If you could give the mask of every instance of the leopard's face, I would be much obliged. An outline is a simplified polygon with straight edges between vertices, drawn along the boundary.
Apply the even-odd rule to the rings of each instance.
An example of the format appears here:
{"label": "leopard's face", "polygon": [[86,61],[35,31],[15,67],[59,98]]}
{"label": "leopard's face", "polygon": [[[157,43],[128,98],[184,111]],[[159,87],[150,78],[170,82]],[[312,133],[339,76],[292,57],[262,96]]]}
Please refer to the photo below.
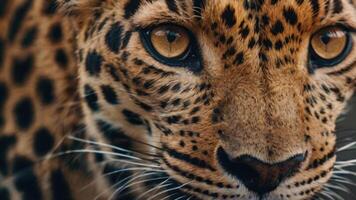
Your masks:
{"label": "leopard's face", "polygon": [[[80,25],[80,33],[78,37],[81,91],[87,126],[91,135],[111,145],[155,154],[152,164],[170,178],[157,181],[148,193],[151,198],[166,197],[168,192],[174,198],[190,199],[309,199],[319,192],[332,175],[336,157],[336,145],[335,122],[355,88],[356,66],[356,13],[354,1],[344,0],[249,0],[209,0],[205,1],[191,0],[122,1],[108,0],[95,7]],[[159,188],[168,188],[165,193],[159,193]]]}

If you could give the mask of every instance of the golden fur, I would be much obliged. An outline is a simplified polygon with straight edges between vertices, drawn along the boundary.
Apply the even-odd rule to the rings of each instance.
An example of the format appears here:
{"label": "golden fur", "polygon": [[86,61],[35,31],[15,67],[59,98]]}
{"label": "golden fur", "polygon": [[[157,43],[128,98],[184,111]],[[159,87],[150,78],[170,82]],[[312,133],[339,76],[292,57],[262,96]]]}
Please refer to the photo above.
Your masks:
{"label": "golden fur", "polygon": [[[109,178],[114,170],[146,166],[148,172],[137,170],[132,172],[136,177],[142,175],[141,180],[147,179],[149,171],[160,178],[160,169],[175,182],[171,185],[179,183],[181,191],[171,194],[172,198],[193,199],[261,199],[270,200],[289,199],[296,200],[309,199],[320,192],[331,177],[336,159],[336,147],[335,122],[355,90],[356,64],[356,45],[354,45],[349,56],[337,66],[308,71],[308,54],[310,37],[317,31],[325,27],[343,23],[356,31],[356,0],[341,0],[342,13],[331,13],[336,1],[318,0],[318,10],[306,1],[285,0],[281,1],[250,1],[216,0],[205,1],[175,0],[179,12],[171,12],[166,1],[104,0],[59,0],[52,14],[44,11],[50,1],[8,0],[3,16],[0,15],[0,42],[4,43],[4,58],[0,66],[0,84],[6,85],[7,95],[2,104],[0,97],[0,118],[5,120],[0,126],[0,141],[16,140],[5,150],[0,149],[0,154],[5,156],[0,164],[7,164],[7,173],[0,173],[0,191],[8,191],[13,200],[31,194],[26,189],[20,188],[13,181],[29,174],[36,177],[37,186],[33,191],[44,199],[56,199],[55,195],[67,193],[74,199],[112,198],[123,199],[136,198],[155,187],[137,183],[122,191],[114,191],[121,186],[109,181],[119,182],[123,177]],[[160,23],[173,23],[187,28],[194,34],[201,49],[203,70],[197,74],[182,67],[169,67],[154,59],[143,47],[138,29]],[[249,155],[269,164],[279,163],[299,154],[307,155],[297,173],[283,181],[276,189],[261,197],[247,188],[241,181],[227,173],[220,165],[216,155],[220,146],[232,157]],[[35,137],[39,130],[44,127],[49,130],[54,140],[53,144],[44,155],[36,154]],[[115,152],[115,146],[132,150],[139,161],[121,157],[115,162],[109,152]],[[28,2],[33,2],[17,29],[12,32],[16,10]],[[33,119],[20,119],[14,110],[20,101],[27,98],[32,104],[20,110],[33,115]],[[110,49],[116,38],[108,41],[108,33],[118,23],[122,31],[118,37],[120,47],[116,52]],[[34,61],[31,69],[14,71],[16,59],[21,62],[32,56]],[[167,195],[162,188],[146,193],[143,199],[164,199]],[[22,44],[27,31],[34,26],[37,30],[36,37],[29,47]],[[297,16],[297,24],[288,24],[283,14],[287,8],[292,8]],[[53,81],[52,87],[41,92],[37,83],[44,77]],[[62,36],[50,36],[53,24],[61,26]],[[272,30],[277,21],[282,21],[283,30],[276,34]],[[227,8],[234,11],[232,20],[221,17]],[[118,102],[110,103],[103,88],[114,92],[111,97]],[[49,103],[40,102],[42,97],[54,96],[54,100]],[[94,150],[107,152],[101,162]],[[283,40],[283,49],[276,49],[275,45]],[[58,50],[64,51],[66,56],[58,58]],[[351,32],[352,41],[356,43],[356,32]],[[13,77],[25,72],[20,81]],[[247,35],[241,33],[244,27],[248,27]],[[58,194],[54,186],[61,186]],[[71,152],[80,149],[86,152]],[[15,35],[13,42],[10,35]],[[113,170],[107,170],[109,165]]]}

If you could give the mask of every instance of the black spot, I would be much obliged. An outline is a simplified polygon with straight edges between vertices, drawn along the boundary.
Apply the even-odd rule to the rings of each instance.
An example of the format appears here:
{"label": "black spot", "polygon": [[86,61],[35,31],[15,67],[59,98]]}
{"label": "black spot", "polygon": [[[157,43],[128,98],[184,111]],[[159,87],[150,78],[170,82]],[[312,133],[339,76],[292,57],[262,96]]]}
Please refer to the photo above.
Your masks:
{"label": "black spot", "polygon": [[246,39],[250,31],[249,27],[247,26],[243,28],[239,33],[241,34],[242,38]]}
{"label": "black spot", "polygon": [[178,11],[178,8],[175,0],[165,0],[166,3],[169,10],[176,13],[180,13]]}
{"label": "black spot", "polygon": [[128,122],[134,125],[143,125],[144,123],[144,122],[139,114],[138,114],[126,109],[125,108],[122,112]]}
{"label": "black spot", "polygon": [[232,28],[236,23],[235,9],[229,5],[229,6],[226,7],[221,16],[221,17],[223,21],[226,25],[227,27]]}
{"label": "black spot", "polygon": [[226,59],[232,56],[236,53],[236,49],[233,47],[231,47],[225,51],[223,55],[223,59]]}
{"label": "black spot", "polygon": [[125,4],[124,9],[125,12],[124,17],[127,19],[134,15],[138,10],[141,3],[141,0],[130,0]]}
{"label": "black spot", "polygon": [[47,15],[53,15],[56,11],[57,4],[55,0],[48,0],[46,1],[45,2],[45,3],[43,7],[43,11],[42,12]]}
{"label": "black spot", "polygon": [[236,54],[234,62],[235,65],[239,65],[243,64],[244,60],[244,56],[243,52],[240,52]]}
{"label": "black spot", "polygon": [[22,47],[26,48],[32,45],[34,42],[37,36],[38,30],[36,26],[32,26],[34,27],[29,28],[26,32],[23,38],[21,43]]}
{"label": "black spot", "polygon": [[333,12],[334,14],[338,14],[342,12],[343,10],[343,6],[341,0],[334,0],[333,3],[334,7],[333,8]]}
{"label": "black spot", "polygon": [[299,6],[303,4],[304,0],[296,0],[296,1]]}
{"label": "black spot", "polygon": [[0,37],[0,69],[2,68],[5,56],[5,49],[6,49],[5,45],[5,41],[3,41]]}
{"label": "black spot", "polygon": [[176,92],[180,91],[181,87],[181,84],[179,83],[177,83],[170,89],[174,92]]}
{"label": "black spot", "polygon": [[271,40],[267,39],[263,39],[265,40],[262,40],[262,43],[264,47],[268,50],[272,48],[272,44]]}
{"label": "black spot", "polygon": [[47,105],[53,103],[55,99],[55,89],[53,81],[51,79],[44,77],[40,77],[42,78],[39,78],[36,84],[36,89],[37,95],[38,95],[40,100],[43,105]]}
{"label": "black spot", "polygon": [[277,35],[281,33],[283,33],[284,29],[284,27],[281,21],[279,20],[277,20],[275,24],[272,26],[271,30],[272,34]]}
{"label": "black spot", "polygon": [[252,37],[248,44],[248,46],[251,50],[254,46],[255,48],[256,42],[257,41],[253,38]]}
{"label": "black spot", "polygon": [[92,76],[98,76],[101,70],[102,60],[103,60],[102,56],[95,51],[91,51],[93,52],[89,52],[86,58],[86,60],[85,64],[87,72]]}
{"label": "black spot", "polygon": [[15,145],[16,141],[16,137],[14,136],[4,136],[0,137],[0,171],[3,175],[7,175],[8,174],[8,170],[7,157],[8,150],[14,145]]}
{"label": "black spot", "polygon": [[298,22],[298,17],[294,9],[290,7],[291,8],[285,9],[284,8],[283,15],[284,17],[288,24],[289,23],[291,25],[296,25]]}
{"label": "black spot", "polygon": [[54,43],[56,43],[60,42],[63,38],[63,32],[62,27],[60,23],[56,23],[52,25],[49,31],[48,36],[49,40]]}
{"label": "black spot", "polygon": [[8,89],[5,83],[4,82],[0,82],[0,114],[1,112],[1,111],[3,108],[5,104],[6,99],[7,100],[9,93]]}
{"label": "black spot", "polygon": [[13,165],[13,171],[12,169],[13,174],[15,174],[22,171],[27,169],[30,168],[33,164],[33,162],[27,158],[22,156],[18,156],[14,158]]}
{"label": "black spot", "polygon": [[4,116],[2,116],[1,112],[0,115],[0,130],[5,124],[5,120]]}
{"label": "black spot", "polygon": [[34,173],[33,169],[30,168],[24,172],[15,177],[14,183],[16,188],[19,192],[22,192],[22,199],[25,200],[43,200],[42,195],[37,178],[35,174]]}
{"label": "black spot", "polygon": [[14,113],[14,115],[15,121],[18,127],[23,130],[27,130],[32,124],[34,120],[34,115],[35,115],[33,106],[34,106],[31,100],[31,99],[26,97],[18,101],[15,106],[13,111]]}
{"label": "black spot", "polygon": [[111,104],[115,105],[119,103],[119,100],[116,93],[112,87],[108,85],[102,85],[101,88],[103,94],[106,101]]}
{"label": "black spot", "polygon": [[191,123],[195,124],[200,122],[200,117],[196,116],[194,117],[192,117],[191,122]]}
{"label": "black spot", "polygon": [[73,199],[71,193],[68,183],[66,180],[64,175],[61,170],[54,170],[56,171],[52,171],[50,175],[50,184],[52,199],[55,200],[71,200]]}
{"label": "black spot", "polygon": [[23,59],[14,59],[13,61],[13,65],[11,71],[11,76],[14,83],[22,86],[29,77],[33,69],[34,59],[33,55],[30,55]]}
{"label": "black spot", "polygon": [[92,87],[86,84],[84,87],[84,93],[86,102],[88,106],[92,111],[97,112],[99,109],[98,101],[98,97],[96,93]]}
{"label": "black spot", "polygon": [[320,7],[319,0],[309,0],[310,3],[312,7],[313,13],[313,15],[314,17],[318,15],[320,10]]}
{"label": "black spot", "polygon": [[[8,40],[12,42],[16,38],[17,34],[22,26],[22,24],[25,18],[33,3],[33,0],[26,0],[24,3],[17,7],[10,21],[10,26],[8,30]],[[0,6],[3,7],[3,5]]]}
{"label": "black spot", "polygon": [[67,68],[68,64],[69,60],[68,62],[68,57],[64,49],[60,48],[61,49],[57,49],[55,55],[55,60],[58,65],[62,68],[64,69]]}
{"label": "black spot", "polygon": [[169,90],[169,86],[167,85],[163,85],[165,86],[161,86],[158,90],[159,95],[160,94],[164,94]]}
{"label": "black spot", "polygon": [[114,80],[115,81],[119,82],[121,80],[119,75],[117,71],[114,66],[110,64],[111,65],[106,65],[108,71],[111,76]]}
{"label": "black spot", "polygon": [[0,187],[0,199],[3,200],[10,200],[10,194],[7,188]]}
{"label": "black spot", "polygon": [[3,17],[6,13],[6,12],[8,9],[7,8],[9,0],[3,0],[1,1],[0,12],[0,17]]}
{"label": "black spot", "polygon": [[276,41],[275,45],[275,49],[277,50],[281,50],[283,48],[283,44],[281,40],[277,40],[279,41]]}
{"label": "black spot", "polygon": [[105,42],[108,47],[112,52],[117,53],[118,53],[119,49],[121,45],[121,40],[123,29],[123,28],[119,22],[113,24],[110,29],[107,33],[105,37]]}
{"label": "black spot", "polygon": [[274,5],[278,3],[280,1],[278,0],[271,0],[271,5]]}
{"label": "black spot", "polygon": [[99,130],[111,144],[115,146],[120,147],[127,149],[131,149],[132,147],[132,142],[130,138],[122,131],[122,129],[115,127],[109,123],[102,120],[98,120],[97,119],[96,124]]}
{"label": "black spot", "polygon": [[34,152],[39,156],[43,156],[45,155],[53,148],[54,144],[54,139],[50,132],[47,128],[41,128],[35,132],[34,139]]}

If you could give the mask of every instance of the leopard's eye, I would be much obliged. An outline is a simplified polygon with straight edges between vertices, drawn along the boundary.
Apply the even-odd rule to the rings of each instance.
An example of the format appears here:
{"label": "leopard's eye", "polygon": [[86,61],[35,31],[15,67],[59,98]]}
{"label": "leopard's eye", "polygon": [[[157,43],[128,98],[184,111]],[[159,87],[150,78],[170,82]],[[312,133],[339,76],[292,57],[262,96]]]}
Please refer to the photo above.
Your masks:
{"label": "leopard's eye", "polygon": [[185,67],[189,69],[194,72],[199,72],[202,68],[200,58],[200,54],[199,50],[198,45],[192,33],[185,28],[177,25],[169,24],[164,24],[162,25],[157,25],[153,27],[146,28],[140,31],[140,36],[145,48],[150,55],[157,60],[162,63],[170,66],[177,67]]}
{"label": "leopard's eye", "polygon": [[310,48],[310,61],[313,68],[329,67],[334,66],[340,63],[350,54],[352,47],[352,39],[350,33],[344,28],[337,26],[329,27],[323,29],[319,31],[311,37]]}
{"label": "leopard's eye", "polygon": [[172,26],[166,25],[167,26],[162,26],[155,28],[151,31],[150,38],[150,39],[155,50],[162,56],[170,59],[171,58],[177,58],[183,56],[187,51],[189,47],[190,43],[190,39],[189,35],[185,29],[176,26]]}

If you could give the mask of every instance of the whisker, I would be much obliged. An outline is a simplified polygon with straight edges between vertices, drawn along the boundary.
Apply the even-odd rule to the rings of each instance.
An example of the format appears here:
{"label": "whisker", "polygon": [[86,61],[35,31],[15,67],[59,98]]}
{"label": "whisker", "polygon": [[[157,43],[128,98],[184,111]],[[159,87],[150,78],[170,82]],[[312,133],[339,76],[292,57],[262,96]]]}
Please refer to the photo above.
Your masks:
{"label": "whisker", "polygon": [[[133,179],[131,179],[122,186],[115,190],[109,198],[109,200],[113,199],[114,198],[116,194],[120,193],[123,189],[124,188],[130,183],[137,179],[148,176],[155,174],[155,172],[151,172],[153,173],[144,173],[140,175],[136,176],[136,174]],[[113,185],[110,189],[111,189],[121,184],[122,183],[123,183],[121,180],[120,182]]]}
{"label": "whisker", "polygon": [[182,196],[175,199],[176,200],[180,200],[184,198],[184,197],[188,197],[186,195],[182,195]]}
{"label": "whisker", "polygon": [[319,192],[317,198],[318,200],[321,199],[319,200],[323,200],[325,199],[321,198],[321,196],[325,197],[329,199],[333,200],[332,196],[331,196],[323,190],[324,191]]}
{"label": "whisker", "polygon": [[[149,171],[160,172],[162,171],[156,170],[152,170],[151,168],[137,167],[130,167],[132,168],[127,168],[113,171],[108,173],[103,174],[99,177],[105,177],[118,173],[127,172],[136,171],[134,172],[139,171]],[[98,179],[93,180],[91,183],[90,183],[82,188],[82,190],[84,190],[95,182]],[[164,171],[162,170],[163,173]]]}
{"label": "whisker", "polygon": [[131,175],[127,177],[126,177],[117,183],[116,183],[109,188],[105,190],[95,197],[94,200],[96,200],[102,196],[104,194],[112,189],[112,188],[117,187],[115,186],[124,182],[137,175],[138,174],[140,173],[135,173]]}
{"label": "whisker", "polygon": [[148,199],[146,200],[151,200],[156,197],[162,194],[176,190],[178,190],[189,184],[193,182],[194,181],[190,181],[186,183],[176,187],[169,189],[163,191],[156,194]]}
{"label": "whisker", "polygon": [[334,172],[335,174],[344,175],[349,175],[356,176],[356,173],[354,172],[344,170],[342,171],[339,170]]}
{"label": "whisker", "polygon": [[[149,179],[147,179],[140,181],[140,183],[144,183],[147,182],[160,180],[169,178],[169,176],[164,176],[166,177],[161,177]],[[129,189],[131,190],[127,192],[122,194],[124,196],[130,193],[132,193],[142,189],[143,188],[136,187],[138,188],[133,189]]]}
{"label": "whisker", "polygon": [[348,188],[339,186],[340,185],[335,184],[333,185],[329,184],[327,187],[331,189],[334,189],[345,192],[346,193],[350,193],[350,190]]}
{"label": "whisker", "polygon": [[324,189],[325,189],[324,192],[327,193],[332,196],[333,198],[330,199],[334,200],[335,198],[334,197],[336,197],[338,199],[343,200],[343,198],[335,192],[331,190],[330,191],[330,187],[329,189],[327,185]]}
{"label": "whisker", "polygon": [[[127,188],[131,187],[133,185],[138,184],[144,182],[146,182],[141,180],[134,182],[133,181],[139,178],[142,178],[140,177],[134,177],[136,178],[132,179],[124,185],[119,188],[118,189],[118,193],[126,189]],[[154,175],[158,173],[150,173],[148,174],[147,174],[144,176],[149,175]],[[160,178],[163,179],[165,178]],[[168,178],[167,176],[166,178]]]}
{"label": "whisker", "polygon": [[164,184],[170,180],[170,177],[168,178],[167,179],[163,181],[159,184],[149,190],[145,192],[139,196],[138,196],[136,200],[138,200],[145,196],[146,194],[150,194],[149,193],[161,188],[171,185],[173,184],[168,183],[170,184]]}
{"label": "whisker", "polygon": [[[80,150],[70,150],[66,151],[51,155],[51,158],[56,157],[58,157],[64,155],[79,153],[90,153],[106,155],[111,155],[120,157],[124,157],[128,158],[129,157],[124,154],[115,153],[113,152],[103,151],[93,150],[84,149]],[[119,162],[129,164],[146,167],[156,168],[160,168],[159,166],[146,164],[141,163],[133,162],[126,160],[122,159],[118,159],[110,158],[110,160]]]}
{"label": "whisker", "polygon": [[191,196],[186,199],[187,200],[191,200],[192,196]]}
{"label": "whisker", "polygon": [[356,186],[356,184],[355,184],[350,181],[345,180],[341,179],[334,178],[330,180],[338,183],[343,184],[344,184],[352,186]]}
{"label": "whisker", "polygon": [[174,193],[165,197],[159,200],[164,200],[169,199],[169,198],[178,194],[178,192]]}
{"label": "whisker", "polygon": [[108,144],[98,142],[89,140],[86,140],[79,138],[71,136],[68,136],[68,138],[73,140],[89,144],[97,145],[99,146],[106,147],[120,151],[126,152],[129,153],[134,153],[141,154],[146,156],[159,157],[158,155],[144,153],[136,151],[134,151],[122,148],[122,147],[115,146]]}
{"label": "whisker", "polygon": [[346,145],[338,149],[337,152],[339,152],[343,151],[347,149],[349,149],[355,146],[356,146],[356,142],[352,142],[352,143]]}

